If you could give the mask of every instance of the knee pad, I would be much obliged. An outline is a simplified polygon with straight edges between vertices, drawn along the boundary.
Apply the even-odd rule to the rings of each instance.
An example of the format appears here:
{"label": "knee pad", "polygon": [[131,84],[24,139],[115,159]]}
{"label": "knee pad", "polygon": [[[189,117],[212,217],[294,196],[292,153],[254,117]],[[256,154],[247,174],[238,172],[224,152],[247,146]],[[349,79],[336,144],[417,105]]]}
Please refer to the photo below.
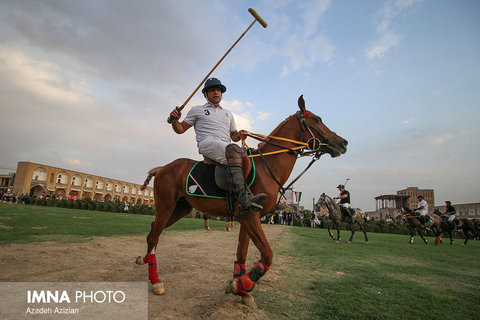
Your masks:
{"label": "knee pad", "polygon": [[232,143],[228,145],[227,146],[225,150],[225,156],[227,160],[229,166],[235,166],[242,167],[242,156],[245,150],[236,144]]}

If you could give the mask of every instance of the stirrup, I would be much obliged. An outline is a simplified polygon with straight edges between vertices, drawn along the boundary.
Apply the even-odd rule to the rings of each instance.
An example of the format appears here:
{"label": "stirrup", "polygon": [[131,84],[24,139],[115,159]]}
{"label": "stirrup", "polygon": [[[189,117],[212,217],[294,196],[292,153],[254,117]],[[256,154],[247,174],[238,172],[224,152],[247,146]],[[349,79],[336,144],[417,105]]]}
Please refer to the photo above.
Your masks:
{"label": "stirrup", "polygon": [[238,197],[239,202],[238,204],[239,210],[240,208],[241,215],[247,215],[253,212],[261,211],[263,208],[262,204],[266,199],[267,197],[264,193],[253,196],[249,191],[245,191],[242,195]]}

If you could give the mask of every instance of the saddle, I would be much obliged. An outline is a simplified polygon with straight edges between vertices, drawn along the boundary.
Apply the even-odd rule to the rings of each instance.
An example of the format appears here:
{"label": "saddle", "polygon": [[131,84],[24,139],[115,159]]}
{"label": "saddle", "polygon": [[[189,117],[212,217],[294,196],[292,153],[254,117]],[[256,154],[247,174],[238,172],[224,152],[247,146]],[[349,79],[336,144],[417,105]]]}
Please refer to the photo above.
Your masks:
{"label": "saddle", "polygon": [[[230,191],[226,176],[226,166],[218,163],[209,158],[204,157],[204,161],[198,161],[192,168],[188,174],[186,184],[186,193],[191,196],[195,196],[220,199],[226,199]],[[252,185],[255,178],[255,165],[253,159],[249,158],[246,152],[242,157],[242,165],[244,178],[248,187]],[[252,154],[250,150],[248,150],[248,154]]]}
{"label": "saddle", "polygon": [[418,214],[417,216],[416,214],[417,219],[423,224],[433,222],[432,218],[431,216],[427,214],[422,216],[423,215]]}
{"label": "saddle", "polygon": [[353,219],[356,215],[357,214],[356,210],[350,207],[348,209],[342,206],[340,206],[341,212],[342,215],[347,218],[351,218]]}

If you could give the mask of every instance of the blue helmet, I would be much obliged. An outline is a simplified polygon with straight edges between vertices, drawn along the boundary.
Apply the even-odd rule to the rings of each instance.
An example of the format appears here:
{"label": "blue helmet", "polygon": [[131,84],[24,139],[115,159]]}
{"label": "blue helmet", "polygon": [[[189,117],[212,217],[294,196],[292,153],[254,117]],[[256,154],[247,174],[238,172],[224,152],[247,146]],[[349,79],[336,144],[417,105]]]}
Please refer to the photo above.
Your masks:
{"label": "blue helmet", "polygon": [[345,186],[342,184],[341,184],[336,187],[338,188],[345,189]]}
{"label": "blue helmet", "polygon": [[214,87],[218,87],[221,91],[223,94],[226,90],[226,87],[216,78],[210,78],[206,80],[204,87],[202,90],[202,93],[206,93],[208,89]]}

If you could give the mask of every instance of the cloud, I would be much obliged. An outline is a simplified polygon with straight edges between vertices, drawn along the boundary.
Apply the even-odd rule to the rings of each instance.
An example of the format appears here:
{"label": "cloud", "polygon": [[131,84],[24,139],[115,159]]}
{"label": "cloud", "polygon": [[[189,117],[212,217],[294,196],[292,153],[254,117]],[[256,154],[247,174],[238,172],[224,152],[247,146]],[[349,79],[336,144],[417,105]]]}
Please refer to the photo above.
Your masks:
{"label": "cloud", "polygon": [[405,120],[402,122],[402,124],[407,125],[415,121],[415,119],[413,118]]}
{"label": "cloud", "polygon": [[287,38],[282,47],[282,54],[290,59],[290,65],[283,65],[281,76],[285,76],[304,68],[312,66],[318,62],[323,63],[327,63],[333,58],[335,47],[324,34],[319,34],[313,38],[307,39],[300,37],[297,35],[292,35]]}
{"label": "cloud", "polygon": [[378,36],[376,40],[373,40],[371,45],[364,50],[365,55],[368,60],[371,60],[384,57],[391,49],[398,46],[403,38],[403,36],[394,30],[391,25],[393,20],[402,12],[423,2],[423,0],[398,0],[394,3],[388,1],[383,8],[376,14],[376,19],[380,19],[380,21],[377,25],[376,32]]}
{"label": "cloud", "polygon": [[380,58],[384,56],[388,51],[394,47],[398,46],[402,38],[402,36],[390,30],[383,28],[388,28],[388,26],[384,25],[380,27],[378,32],[380,36],[369,48],[365,49],[365,54],[368,60],[372,60],[376,58]]}
{"label": "cloud", "polygon": [[334,55],[335,49],[335,45],[332,44],[325,31],[320,31],[319,26],[323,16],[330,6],[331,0],[315,0],[317,1],[299,2],[298,7],[302,12],[304,25],[295,29],[296,25],[287,18],[279,16],[279,20],[284,21],[282,29],[283,31],[282,35],[288,34],[289,36],[277,39],[281,41],[281,49],[280,54],[288,59],[290,63],[282,65],[282,71],[280,75],[283,77],[303,69],[312,67],[318,63],[326,63],[330,62]]}
{"label": "cloud", "polygon": [[87,93],[87,86],[85,81],[79,77],[64,70],[58,65],[49,61],[36,59],[28,56],[21,51],[3,46],[0,46],[0,72],[9,78],[10,83],[25,90],[29,91],[42,98],[50,100],[62,101],[66,103],[74,103],[79,101],[82,94]]}
{"label": "cloud", "polygon": [[269,118],[270,114],[266,112],[257,112],[257,119],[261,120],[265,120],[265,119]]}
{"label": "cloud", "polygon": [[435,137],[431,140],[431,144],[436,146],[441,145],[442,145],[446,142],[454,137],[452,134],[448,133],[444,133]]}

